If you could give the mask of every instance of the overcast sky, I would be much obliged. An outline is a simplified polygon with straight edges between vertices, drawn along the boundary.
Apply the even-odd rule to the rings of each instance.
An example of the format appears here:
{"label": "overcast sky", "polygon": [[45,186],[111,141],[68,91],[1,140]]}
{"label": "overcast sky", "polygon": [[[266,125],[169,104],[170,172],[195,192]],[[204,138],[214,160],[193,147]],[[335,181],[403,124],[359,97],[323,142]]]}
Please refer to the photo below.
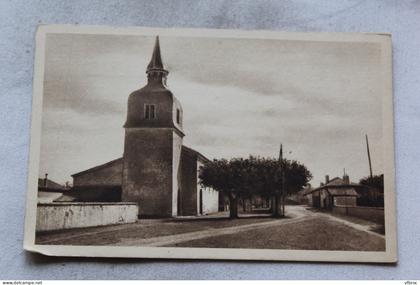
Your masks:
{"label": "overcast sky", "polygon": [[[364,134],[369,136],[374,173],[383,172],[382,150],[382,127],[380,71],[380,45],[373,43],[326,42],[274,40],[160,37],[163,62],[169,71],[168,87],[181,102],[184,113],[184,144],[195,149],[210,158],[233,157],[253,155],[277,157],[280,143],[284,145],[286,159],[295,159],[307,165],[314,177],[312,184],[317,186],[327,173],[331,177],[342,176],[344,167],[353,182],[369,173]],[[87,35],[67,34],[49,34],[47,38],[41,148],[40,177],[47,171],[51,179],[61,183],[71,180],[72,174],[122,156],[127,99],[131,92],[144,86],[146,82],[145,70],[153,49],[154,38],[146,36]]]}

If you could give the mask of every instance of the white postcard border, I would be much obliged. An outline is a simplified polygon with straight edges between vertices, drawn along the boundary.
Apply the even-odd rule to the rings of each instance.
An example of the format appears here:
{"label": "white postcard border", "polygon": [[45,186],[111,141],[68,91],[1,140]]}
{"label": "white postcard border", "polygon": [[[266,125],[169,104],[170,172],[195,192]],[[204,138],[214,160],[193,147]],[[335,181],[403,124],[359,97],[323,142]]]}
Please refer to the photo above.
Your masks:
{"label": "white postcard border", "polygon": [[[28,185],[25,220],[25,229],[24,246],[26,250],[52,256],[114,257],[137,258],[196,259],[255,260],[311,261],[330,262],[360,262],[393,263],[397,262],[397,249],[395,195],[395,175],[393,123],[392,58],[391,36],[387,34],[337,33],[294,33],[270,31],[258,31],[206,29],[150,28],[141,27],[121,28],[90,26],[63,25],[41,25],[37,29],[33,89],[30,152],[28,175]],[[41,123],[44,72],[45,60],[45,37],[50,33],[128,35],[154,35],[184,37],[252,38],[257,39],[275,39],[301,41],[348,42],[376,42],[381,44],[383,70],[382,83],[384,87],[383,110],[383,133],[384,141],[385,213],[386,251],[382,252],[350,251],[295,250],[263,249],[197,248],[151,247],[99,246],[81,246],[41,245],[35,244],[35,237],[38,175],[40,154]]]}

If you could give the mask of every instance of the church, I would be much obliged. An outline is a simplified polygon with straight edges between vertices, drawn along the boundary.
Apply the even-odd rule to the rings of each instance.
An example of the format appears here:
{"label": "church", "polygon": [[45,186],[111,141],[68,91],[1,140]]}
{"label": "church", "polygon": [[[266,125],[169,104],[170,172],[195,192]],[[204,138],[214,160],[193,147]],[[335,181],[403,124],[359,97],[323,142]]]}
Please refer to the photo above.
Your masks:
{"label": "church", "polygon": [[199,169],[208,159],[197,151],[183,145],[183,139],[185,135],[183,128],[183,112],[181,104],[166,86],[168,72],[164,67],[161,56],[159,40],[157,36],[152,56],[146,70],[147,78],[147,84],[142,88],[133,92],[129,95],[126,121],[124,125],[125,131],[125,136],[123,156],[101,165],[73,174],[73,195],[77,201],[94,202],[136,202],[139,207],[139,217],[166,217],[202,215],[219,211],[219,193],[213,189],[201,186],[199,182]]}

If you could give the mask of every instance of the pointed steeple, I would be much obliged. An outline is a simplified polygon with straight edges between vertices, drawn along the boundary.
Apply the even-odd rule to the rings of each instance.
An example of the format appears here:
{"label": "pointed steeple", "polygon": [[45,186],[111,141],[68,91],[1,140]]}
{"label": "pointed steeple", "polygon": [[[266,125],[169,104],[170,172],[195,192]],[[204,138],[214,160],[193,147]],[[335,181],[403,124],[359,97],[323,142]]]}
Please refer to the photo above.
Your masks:
{"label": "pointed steeple", "polygon": [[150,61],[147,67],[147,69],[146,73],[155,72],[162,72],[166,74],[168,73],[164,68],[161,57],[160,47],[159,40],[159,36],[156,36],[155,44],[152,56]]}
{"label": "pointed steeple", "polygon": [[281,162],[283,159],[283,151],[282,144],[280,144],[279,160]]}

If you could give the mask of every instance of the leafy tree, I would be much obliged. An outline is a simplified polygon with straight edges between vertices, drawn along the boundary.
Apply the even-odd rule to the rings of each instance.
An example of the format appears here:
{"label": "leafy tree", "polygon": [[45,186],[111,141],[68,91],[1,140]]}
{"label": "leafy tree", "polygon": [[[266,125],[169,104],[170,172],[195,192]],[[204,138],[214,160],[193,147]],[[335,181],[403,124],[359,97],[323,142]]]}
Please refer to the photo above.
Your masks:
{"label": "leafy tree", "polygon": [[296,161],[283,160],[284,172],[282,176],[279,170],[281,165],[279,160],[268,158],[263,158],[250,156],[249,158],[234,158],[230,160],[222,159],[218,160],[216,159],[205,164],[200,170],[200,183],[207,187],[211,187],[226,194],[229,198],[230,210],[230,218],[238,218],[238,210],[237,206],[239,198],[248,198],[253,195],[257,194],[268,197],[269,196],[279,197],[282,183],[282,179],[284,175],[283,202],[285,196],[299,191],[313,177],[304,165]]}
{"label": "leafy tree", "polygon": [[205,164],[200,170],[200,176],[201,184],[215,189],[221,192],[226,193],[229,199],[230,209],[230,217],[235,219],[238,215],[238,200],[241,194],[244,196],[248,192],[253,190],[250,183],[250,173],[252,164],[249,159],[236,158],[229,161],[225,159],[214,160]]}
{"label": "leafy tree", "polygon": [[359,184],[367,186],[373,187],[379,190],[380,194],[384,192],[384,175],[382,174],[378,175],[375,175],[371,177],[370,176],[360,179]]}

